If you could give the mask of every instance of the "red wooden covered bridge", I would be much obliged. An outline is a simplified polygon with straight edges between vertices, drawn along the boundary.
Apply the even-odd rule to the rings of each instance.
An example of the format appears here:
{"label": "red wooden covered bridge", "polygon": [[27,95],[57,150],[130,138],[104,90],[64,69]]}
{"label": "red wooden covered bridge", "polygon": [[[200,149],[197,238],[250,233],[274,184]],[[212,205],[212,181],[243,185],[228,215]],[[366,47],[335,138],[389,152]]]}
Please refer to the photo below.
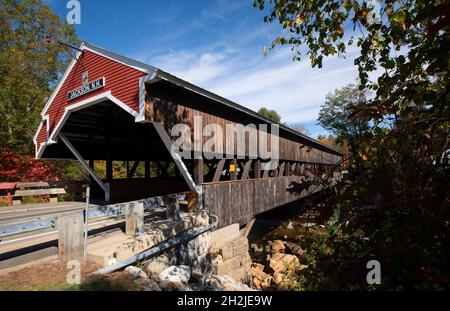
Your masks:
{"label": "red wooden covered bridge", "polygon": [[[244,224],[260,213],[299,199],[317,190],[306,178],[327,172],[339,175],[341,171],[340,161],[343,155],[334,149],[283,125],[279,125],[278,132],[256,137],[257,146],[262,143],[261,137],[266,137],[268,145],[276,137],[279,161],[278,166],[263,170],[265,162],[272,160],[251,154],[248,140],[243,148],[226,148],[227,137],[224,131],[213,139],[216,145],[212,154],[202,153],[201,147],[209,138],[202,135],[200,144],[194,142],[190,155],[196,155],[189,159],[172,150],[172,143],[177,139],[170,134],[174,124],[184,124],[199,132],[194,123],[201,118],[202,127],[212,124],[225,128],[227,124],[247,126],[251,124],[270,126],[273,122],[246,108],[156,68],[83,42],[74,60],[70,64],[42,111],[42,119],[34,138],[36,157],[40,159],[76,159],[91,182],[95,195],[107,201],[130,200],[187,191],[191,191],[199,195],[204,207],[219,217],[221,226],[237,222]],[[116,178],[113,174],[113,160],[127,163],[127,178]],[[94,165],[100,160],[107,164],[104,174],[97,174]]]}

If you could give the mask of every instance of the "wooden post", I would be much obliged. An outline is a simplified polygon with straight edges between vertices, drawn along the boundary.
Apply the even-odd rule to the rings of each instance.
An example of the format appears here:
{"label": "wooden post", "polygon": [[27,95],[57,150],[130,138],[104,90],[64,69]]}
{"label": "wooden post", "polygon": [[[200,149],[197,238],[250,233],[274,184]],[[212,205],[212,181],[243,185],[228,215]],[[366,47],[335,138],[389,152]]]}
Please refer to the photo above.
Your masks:
{"label": "wooden post", "polygon": [[263,178],[268,178],[269,176],[269,170],[264,170],[263,173]]}
{"label": "wooden post", "polygon": [[255,162],[254,169],[254,176],[255,174],[254,178],[256,179],[259,179],[261,176],[261,164],[259,159],[258,158]]}
{"label": "wooden post", "polygon": [[127,204],[125,209],[126,223],[126,235],[135,236],[143,233],[144,215],[144,204],[140,202],[136,203],[132,202]]}
{"label": "wooden post", "polygon": [[[237,180],[237,171],[238,167],[237,163],[237,159],[236,158],[232,160],[230,164],[230,180]],[[232,168],[234,168],[233,172],[232,169]]]}
{"label": "wooden post", "polygon": [[76,260],[80,262],[80,263],[84,262],[84,243],[83,232],[84,218],[82,212],[79,212],[60,216],[57,218],[58,240],[58,251],[59,257],[62,262],[67,262],[71,260]]}
{"label": "wooden post", "polygon": [[278,177],[283,177],[285,172],[285,162],[284,162],[280,164],[279,169]]}
{"label": "wooden post", "polygon": [[289,162],[285,162],[285,176],[292,176],[290,175],[291,169],[291,164]]}
{"label": "wooden post", "polygon": [[179,203],[177,197],[174,195],[168,195],[163,198],[164,203],[166,208],[166,215],[167,219],[172,220],[178,221],[181,220]]}
{"label": "wooden post", "polygon": [[252,160],[251,159],[247,161],[244,166],[242,175],[241,176],[241,180],[245,180],[249,178],[249,176],[250,168],[252,164]]}
{"label": "wooden post", "polygon": [[196,185],[200,185],[203,184],[204,180],[203,161],[203,159],[194,159],[193,166],[193,178]]}
{"label": "wooden post", "polygon": [[108,112],[105,117],[105,126],[106,130],[105,139],[105,150],[106,170],[106,182],[110,184],[113,178],[112,160],[111,149],[111,132],[110,115]]}
{"label": "wooden post", "polygon": [[213,179],[213,182],[217,182],[221,180],[220,179],[224,166],[226,162],[226,159],[222,159],[218,162]]}
{"label": "wooden post", "polygon": [[106,179],[109,184],[111,182],[113,178],[112,165],[112,161],[109,157],[106,161]]}

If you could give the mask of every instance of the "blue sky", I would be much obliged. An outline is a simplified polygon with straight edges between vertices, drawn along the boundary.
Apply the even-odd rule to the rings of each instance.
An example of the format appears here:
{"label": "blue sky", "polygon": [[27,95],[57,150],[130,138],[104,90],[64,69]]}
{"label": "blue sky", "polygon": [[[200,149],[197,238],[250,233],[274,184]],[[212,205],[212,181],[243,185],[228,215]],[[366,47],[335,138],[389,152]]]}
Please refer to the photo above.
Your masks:
{"label": "blue sky", "polygon": [[[177,0],[131,0],[127,1],[109,0],[78,0],[81,4],[81,24],[77,26],[77,33],[81,39],[110,50],[144,62],[164,70],[256,111],[263,106],[277,111],[288,124],[303,123],[314,137],[328,132],[316,125],[318,112],[328,92],[356,81],[357,71],[352,62],[358,53],[358,49],[352,49],[345,59],[334,57],[325,59],[323,69],[312,69],[308,59],[298,62],[292,62],[292,53],[289,48],[279,48],[265,57],[263,51],[282,30],[278,24],[269,25],[263,22],[264,13],[252,7],[253,0],[193,0],[187,1]],[[66,7],[67,0],[46,0],[51,6],[64,20],[69,10]]]}

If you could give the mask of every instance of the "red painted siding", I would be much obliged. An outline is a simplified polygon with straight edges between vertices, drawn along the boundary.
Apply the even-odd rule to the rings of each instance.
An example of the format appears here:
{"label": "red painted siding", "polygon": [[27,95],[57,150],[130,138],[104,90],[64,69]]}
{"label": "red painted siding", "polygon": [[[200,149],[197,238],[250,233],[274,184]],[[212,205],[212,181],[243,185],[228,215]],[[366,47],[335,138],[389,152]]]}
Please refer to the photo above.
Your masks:
{"label": "red painted siding", "polygon": [[[46,115],[49,115],[50,135],[58,124],[64,113],[66,107],[73,105],[96,95],[109,91],[117,98],[132,109],[139,113],[139,79],[145,75],[145,73],[90,51],[84,51],[83,55],[75,65],[47,110]],[[105,76],[105,86],[100,89],[70,101],[69,102],[67,97],[69,92],[82,86],[82,71],[87,69],[90,82]],[[38,135],[37,141],[38,147],[45,141],[47,136],[45,132],[41,131]]]}

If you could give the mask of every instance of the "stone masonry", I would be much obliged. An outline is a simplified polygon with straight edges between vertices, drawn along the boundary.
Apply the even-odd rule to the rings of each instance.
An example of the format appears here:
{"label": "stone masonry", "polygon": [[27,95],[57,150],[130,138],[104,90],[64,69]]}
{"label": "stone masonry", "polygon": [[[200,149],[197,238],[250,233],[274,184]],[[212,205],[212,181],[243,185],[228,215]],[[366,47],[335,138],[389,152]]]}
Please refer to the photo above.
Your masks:
{"label": "stone masonry", "polygon": [[232,225],[216,231],[212,233],[212,241],[211,254],[213,270],[216,275],[223,275],[232,277],[236,281],[248,284],[250,280],[251,260],[249,253],[249,246],[248,239],[240,234],[238,224]]}

